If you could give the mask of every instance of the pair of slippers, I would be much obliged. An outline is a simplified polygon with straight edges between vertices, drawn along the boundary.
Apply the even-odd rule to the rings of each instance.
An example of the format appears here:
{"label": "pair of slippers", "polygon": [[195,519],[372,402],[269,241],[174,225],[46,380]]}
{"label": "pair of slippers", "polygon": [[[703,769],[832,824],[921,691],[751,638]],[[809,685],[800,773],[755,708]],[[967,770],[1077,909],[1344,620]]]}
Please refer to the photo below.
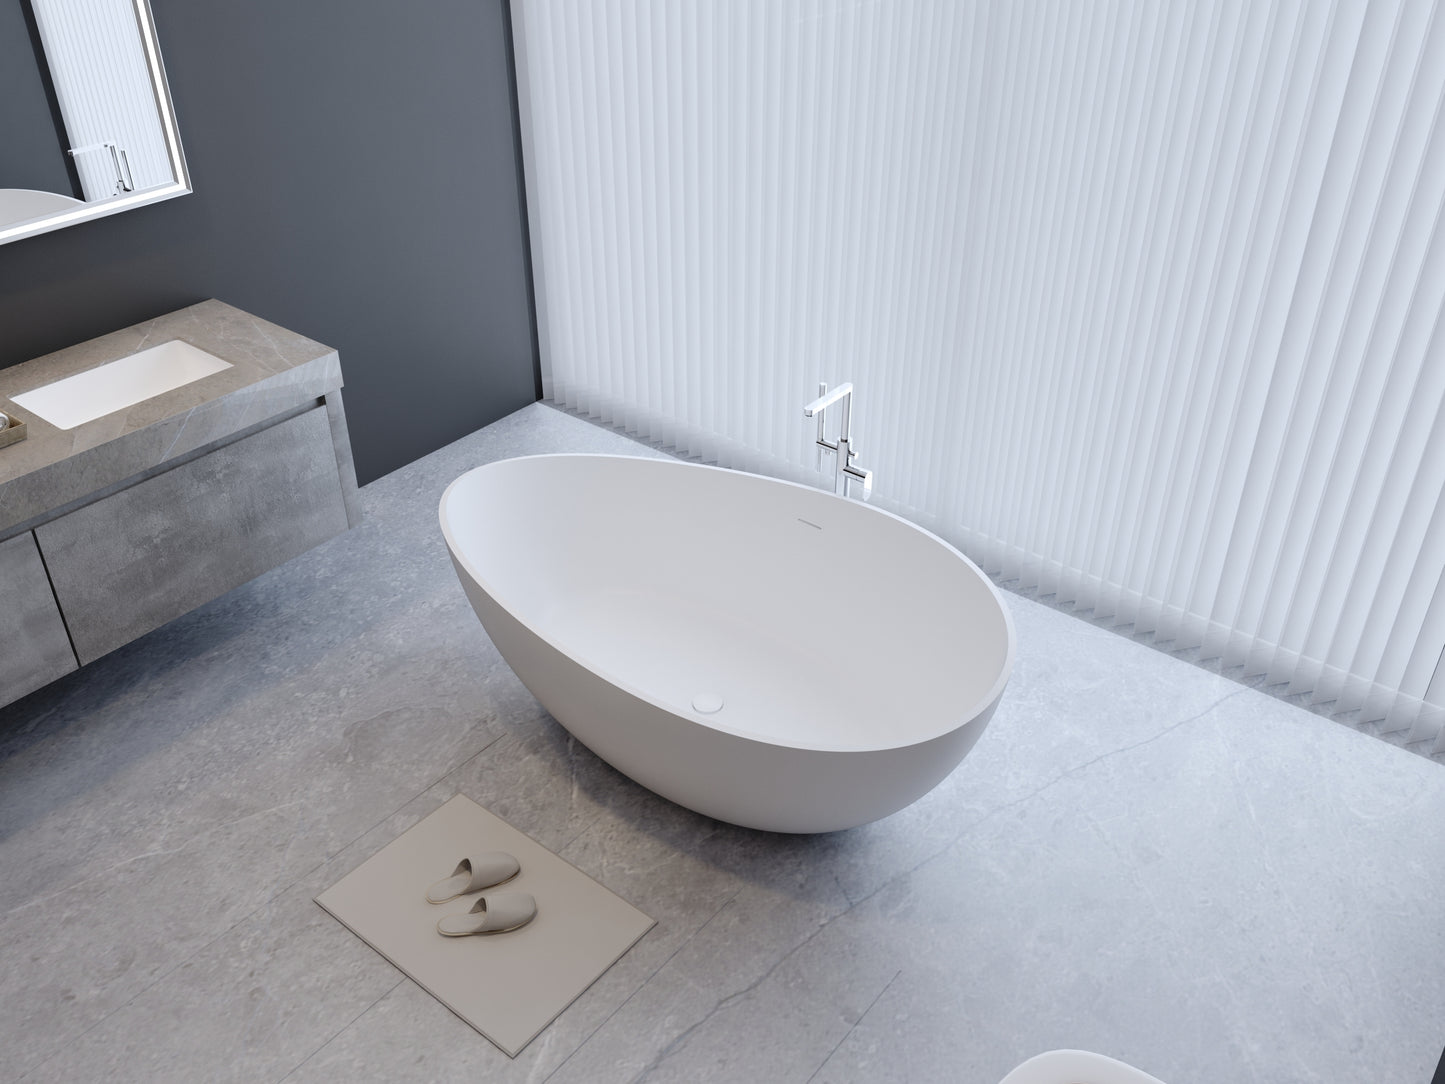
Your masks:
{"label": "pair of slippers", "polygon": [[[537,911],[535,898],[526,892],[508,891],[481,896],[467,913],[443,917],[436,926],[440,934],[453,937],[510,932],[526,925],[535,918]],[[452,875],[433,884],[425,894],[429,903],[440,904],[470,893],[496,887],[512,880],[520,873],[520,864],[516,858],[504,852],[487,852],[461,860]]]}

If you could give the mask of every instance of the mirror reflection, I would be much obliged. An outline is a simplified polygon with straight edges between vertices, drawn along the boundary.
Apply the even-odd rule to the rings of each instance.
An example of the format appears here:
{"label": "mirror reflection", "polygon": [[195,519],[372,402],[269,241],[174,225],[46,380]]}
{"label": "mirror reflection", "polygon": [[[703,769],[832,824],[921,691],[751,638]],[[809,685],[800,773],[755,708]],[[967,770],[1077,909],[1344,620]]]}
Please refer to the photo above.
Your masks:
{"label": "mirror reflection", "polygon": [[147,0],[0,0],[0,241],[10,240],[188,192],[189,187]]}

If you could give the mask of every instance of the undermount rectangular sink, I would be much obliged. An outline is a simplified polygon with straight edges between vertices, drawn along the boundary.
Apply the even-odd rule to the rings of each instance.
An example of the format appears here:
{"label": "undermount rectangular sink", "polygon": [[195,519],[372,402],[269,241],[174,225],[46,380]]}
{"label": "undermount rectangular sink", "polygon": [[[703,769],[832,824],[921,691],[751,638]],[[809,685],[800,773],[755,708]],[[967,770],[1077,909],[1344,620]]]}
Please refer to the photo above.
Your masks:
{"label": "undermount rectangular sink", "polygon": [[15,403],[60,429],[67,430],[232,367],[230,363],[180,340],[172,340],[13,397]]}

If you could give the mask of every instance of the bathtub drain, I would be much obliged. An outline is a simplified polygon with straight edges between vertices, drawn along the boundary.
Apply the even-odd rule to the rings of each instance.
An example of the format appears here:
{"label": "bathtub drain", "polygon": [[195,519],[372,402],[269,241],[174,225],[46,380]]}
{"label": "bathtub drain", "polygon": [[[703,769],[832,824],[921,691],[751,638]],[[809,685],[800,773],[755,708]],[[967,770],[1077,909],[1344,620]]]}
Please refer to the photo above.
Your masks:
{"label": "bathtub drain", "polygon": [[704,714],[711,714],[720,710],[723,706],[723,699],[720,694],[710,691],[704,691],[695,694],[692,700],[692,706],[695,711]]}

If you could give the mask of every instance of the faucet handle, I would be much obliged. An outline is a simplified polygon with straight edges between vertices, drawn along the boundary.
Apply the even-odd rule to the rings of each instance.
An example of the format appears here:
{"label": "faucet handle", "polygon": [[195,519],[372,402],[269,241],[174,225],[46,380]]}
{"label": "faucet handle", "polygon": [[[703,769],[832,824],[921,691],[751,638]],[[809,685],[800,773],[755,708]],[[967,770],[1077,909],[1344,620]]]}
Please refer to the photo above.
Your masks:
{"label": "faucet handle", "polygon": [[849,479],[862,483],[862,500],[866,502],[870,500],[873,486],[873,471],[854,467],[850,463],[844,469],[844,485],[846,494],[846,486]]}

